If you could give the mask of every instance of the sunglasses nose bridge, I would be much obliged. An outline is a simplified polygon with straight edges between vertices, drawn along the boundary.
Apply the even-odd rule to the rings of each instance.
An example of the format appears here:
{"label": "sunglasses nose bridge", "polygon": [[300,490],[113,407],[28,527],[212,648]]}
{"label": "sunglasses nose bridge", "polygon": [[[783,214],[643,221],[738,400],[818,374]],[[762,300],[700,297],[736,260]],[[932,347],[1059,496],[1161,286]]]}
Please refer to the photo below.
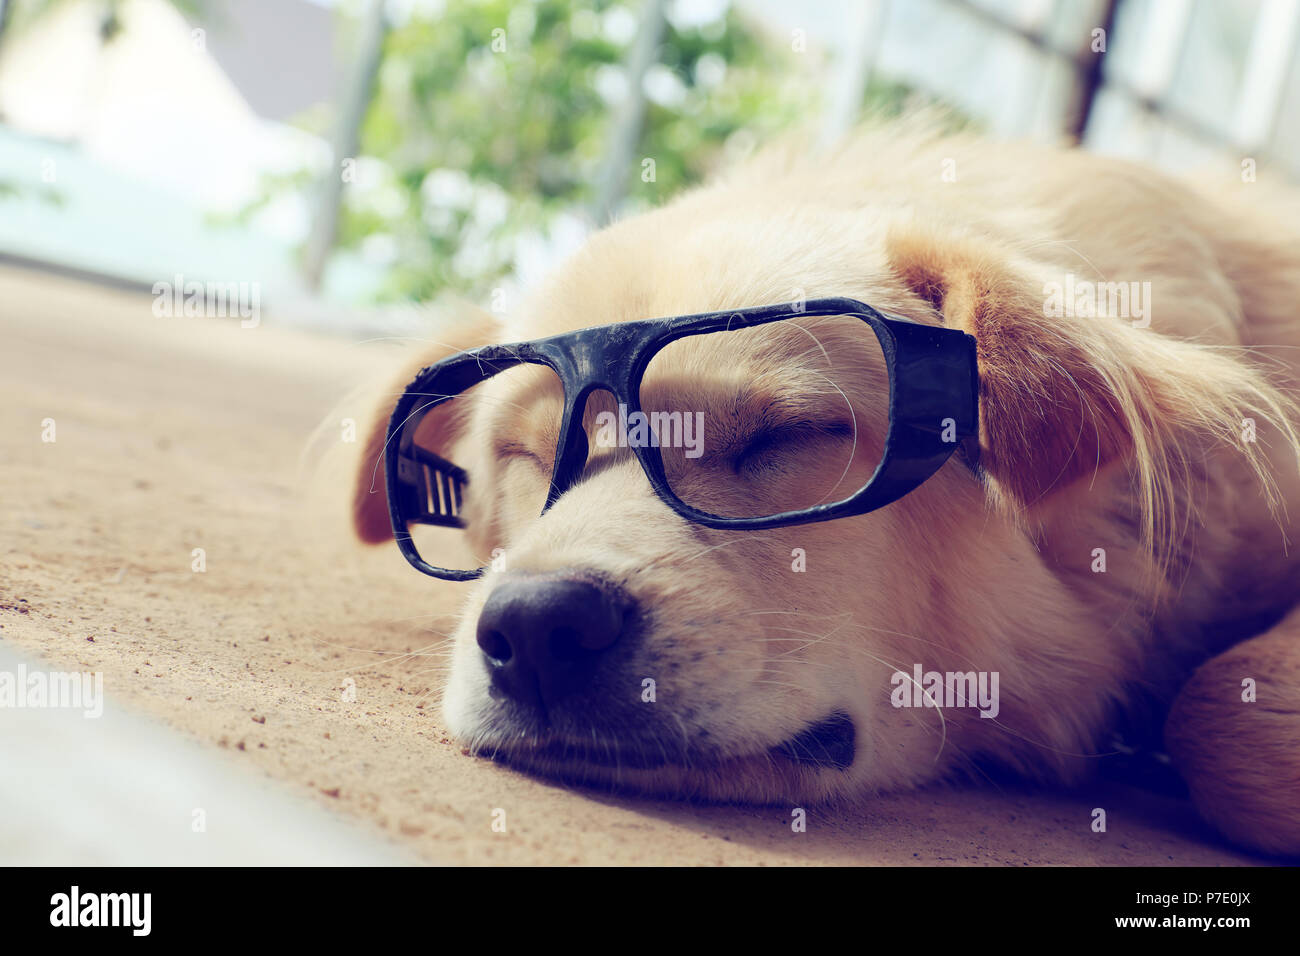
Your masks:
{"label": "sunglasses nose bridge", "polygon": [[[546,513],[552,506],[580,477],[585,467],[589,453],[589,444],[583,424],[583,414],[580,408],[572,406],[566,411],[566,420],[563,425],[551,484],[542,514]],[[585,407],[585,397],[580,404]]]}
{"label": "sunglasses nose bridge", "polygon": [[[584,349],[568,349],[561,355],[553,356],[556,371],[565,383],[566,401],[557,448],[555,465],[543,515],[581,478],[586,466],[590,450],[585,424],[587,406],[591,396],[597,392],[606,392],[615,404],[629,401],[628,390],[635,358],[642,349],[640,344],[622,340],[608,342],[591,339],[583,341]],[[631,327],[614,327],[617,332],[631,334]],[[570,386],[581,382],[580,387],[572,391]]]}

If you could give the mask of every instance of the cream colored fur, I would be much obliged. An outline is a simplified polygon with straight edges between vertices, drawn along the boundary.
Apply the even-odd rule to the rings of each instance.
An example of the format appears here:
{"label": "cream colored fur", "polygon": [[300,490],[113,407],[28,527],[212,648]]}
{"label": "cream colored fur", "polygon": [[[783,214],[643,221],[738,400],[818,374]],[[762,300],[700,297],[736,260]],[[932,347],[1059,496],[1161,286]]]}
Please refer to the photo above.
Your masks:
{"label": "cream colored fur", "polygon": [[[1231,175],[1196,187],[1140,166],[1070,150],[1001,144],[887,126],[828,156],[777,148],[728,178],[600,232],[498,329],[478,329],[481,340],[514,341],[605,323],[828,296],[851,296],[886,311],[967,330],[978,339],[983,481],[954,459],[917,491],[872,515],[768,532],[725,533],[687,524],[661,503],[627,453],[564,495],[545,517],[510,505],[534,495],[546,469],[493,443],[505,432],[544,459],[550,454],[539,413],[485,411],[446,439],[451,457],[470,468],[477,496],[472,542],[480,557],[505,547],[511,572],[592,567],[620,582],[654,613],[647,658],[682,736],[706,735],[727,759],[698,768],[646,770],[546,766],[537,769],[650,791],[732,799],[806,802],[911,787],[993,761],[1037,779],[1074,781],[1096,766],[1114,720],[1139,697],[1167,706],[1196,671],[1172,713],[1169,744],[1203,814],[1243,845],[1300,854],[1300,625],[1291,610],[1300,594],[1296,548],[1300,485],[1292,394],[1300,380],[1300,236],[1284,195]],[[466,589],[443,712],[453,734],[489,753],[510,735],[487,695],[474,634],[477,612],[499,575],[493,571]],[[894,709],[889,676],[916,663],[934,671],[998,671],[1002,706],[995,720],[968,709]],[[1073,273],[1076,279],[1151,283],[1151,327],[1120,317],[1046,317],[1045,288]],[[849,711],[857,729],[857,756],[848,771],[815,770],[773,759],[766,750],[836,708]],[[385,504],[369,480],[382,439],[383,414],[361,467],[356,510],[364,538],[384,537]],[[467,342],[421,351],[412,365],[434,362]],[[806,550],[808,573],[791,572],[793,548]],[[1245,678],[1257,681],[1257,701],[1242,701]],[[1105,549],[1106,571],[1094,571],[1096,549]]]}

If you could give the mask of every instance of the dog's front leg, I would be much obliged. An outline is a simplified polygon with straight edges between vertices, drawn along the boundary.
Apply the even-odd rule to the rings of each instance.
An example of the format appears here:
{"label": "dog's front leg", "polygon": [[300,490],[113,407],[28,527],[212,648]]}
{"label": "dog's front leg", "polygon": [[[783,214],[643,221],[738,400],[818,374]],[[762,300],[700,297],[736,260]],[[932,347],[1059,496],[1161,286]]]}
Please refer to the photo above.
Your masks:
{"label": "dog's front leg", "polygon": [[1300,856],[1300,610],[1299,606],[1271,630],[1238,645],[1203,664],[1179,694],[1171,710],[1165,731],[1167,745],[1202,815],[1232,839],[1251,848],[1270,853]]}

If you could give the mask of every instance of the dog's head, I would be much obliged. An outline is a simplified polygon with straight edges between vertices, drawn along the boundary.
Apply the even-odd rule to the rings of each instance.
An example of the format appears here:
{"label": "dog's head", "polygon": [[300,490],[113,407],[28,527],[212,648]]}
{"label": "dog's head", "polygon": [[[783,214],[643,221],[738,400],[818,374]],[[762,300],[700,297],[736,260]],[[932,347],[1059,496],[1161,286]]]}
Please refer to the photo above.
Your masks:
{"label": "dog's head", "polygon": [[[476,750],[543,773],[664,793],[761,800],[812,800],[860,789],[914,785],[990,751],[1012,761],[1027,740],[1056,765],[1065,748],[1083,749],[1136,651],[1115,623],[1126,587],[1099,590],[1088,570],[1097,546],[1134,557],[1132,581],[1145,574],[1141,509],[1126,510],[1134,464],[1159,471],[1162,461],[1133,436],[1147,425],[1137,391],[1157,399],[1173,385],[1145,375],[1134,331],[1119,324],[1043,328],[1041,268],[1008,245],[827,208],[775,215],[758,200],[744,216],[704,196],[601,232],[502,330],[485,318],[458,345],[530,339],[594,325],[841,294],[920,321],[960,327],[977,338],[981,377],[981,472],[953,459],[920,488],[893,504],[863,516],[759,532],[712,530],[682,518],[657,498],[630,448],[601,446],[592,431],[608,404],[599,392],[584,409],[591,451],[585,473],[543,514],[563,397],[554,376],[538,369],[490,380],[452,414],[431,414],[424,426],[430,446],[469,470],[466,538],[485,574],[467,589],[443,706],[448,729]],[[883,447],[887,374],[878,350],[847,362],[842,317],[789,322],[741,343],[709,337],[682,340],[646,374],[642,392],[703,414],[707,444],[746,443],[763,428],[764,410],[794,395],[821,428],[759,450],[760,468],[724,466],[700,480],[710,501],[757,502],[796,493],[783,486],[783,455],[820,463],[812,473],[812,500],[860,487]],[[929,671],[1001,675],[1000,698],[989,707],[913,706],[916,667]],[[371,480],[386,421],[376,420],[357,498],[357,528],[368,541],[388,537],[386,502]],[[834,365],[839,388],[818,388]],[[845,468],[844,441],[860,450]],[[1080,484],[1097,496],[1080,506]]]}

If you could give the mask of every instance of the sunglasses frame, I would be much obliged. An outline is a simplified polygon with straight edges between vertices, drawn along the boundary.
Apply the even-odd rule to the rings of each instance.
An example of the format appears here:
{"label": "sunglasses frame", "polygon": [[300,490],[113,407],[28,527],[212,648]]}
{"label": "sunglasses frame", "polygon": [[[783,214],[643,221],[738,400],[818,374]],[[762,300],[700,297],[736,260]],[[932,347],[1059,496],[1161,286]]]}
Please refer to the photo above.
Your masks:
{"label": "sunglasses frame", "polygon": [[[697,524],[716,529],[757,530],[799,525],[865,514],[898,500],[932,476],[957,451],[974,472],[978,462],[978,380],[975,339],[962,331],[922,324],[901,316],[886,314],[850,298],[823,298],[799,304],[787,303],[592,327],[532,341],[482,347],[453,356],[422,369],[404,391],[389,421],[384,457],[387,496],[394,536],[405,559],[418,570],[446,580],[473,580],[484,572],[437,568],[421,558],[408,530],[411,523],[464,527],[457,513],[467,474],[454,464],[412,444],[419,421],[432,409],[506,369],[525,363],[548,366],[562,382],[565,402],[550,489],[542,514],[582,476],[589,450],[582,419],[588,397],[596,390],[607,390],[632,413],[641,411],[639,392],[643,373],[659,350],[680,338],[814,316],[845,315],[859,318],[871,327],[881,345],[889,377],[889,425],[882,457],[867,485],[842,501],[757,518],[729,518],[700,511],[681,501],[669,487],[659,447],[646,443],[632,448],[656,495],[676,513]],[[431,496],[422,465],[436,478],[436,493]],[[956,440],[945,440],[944,431],[951,431]]]}

